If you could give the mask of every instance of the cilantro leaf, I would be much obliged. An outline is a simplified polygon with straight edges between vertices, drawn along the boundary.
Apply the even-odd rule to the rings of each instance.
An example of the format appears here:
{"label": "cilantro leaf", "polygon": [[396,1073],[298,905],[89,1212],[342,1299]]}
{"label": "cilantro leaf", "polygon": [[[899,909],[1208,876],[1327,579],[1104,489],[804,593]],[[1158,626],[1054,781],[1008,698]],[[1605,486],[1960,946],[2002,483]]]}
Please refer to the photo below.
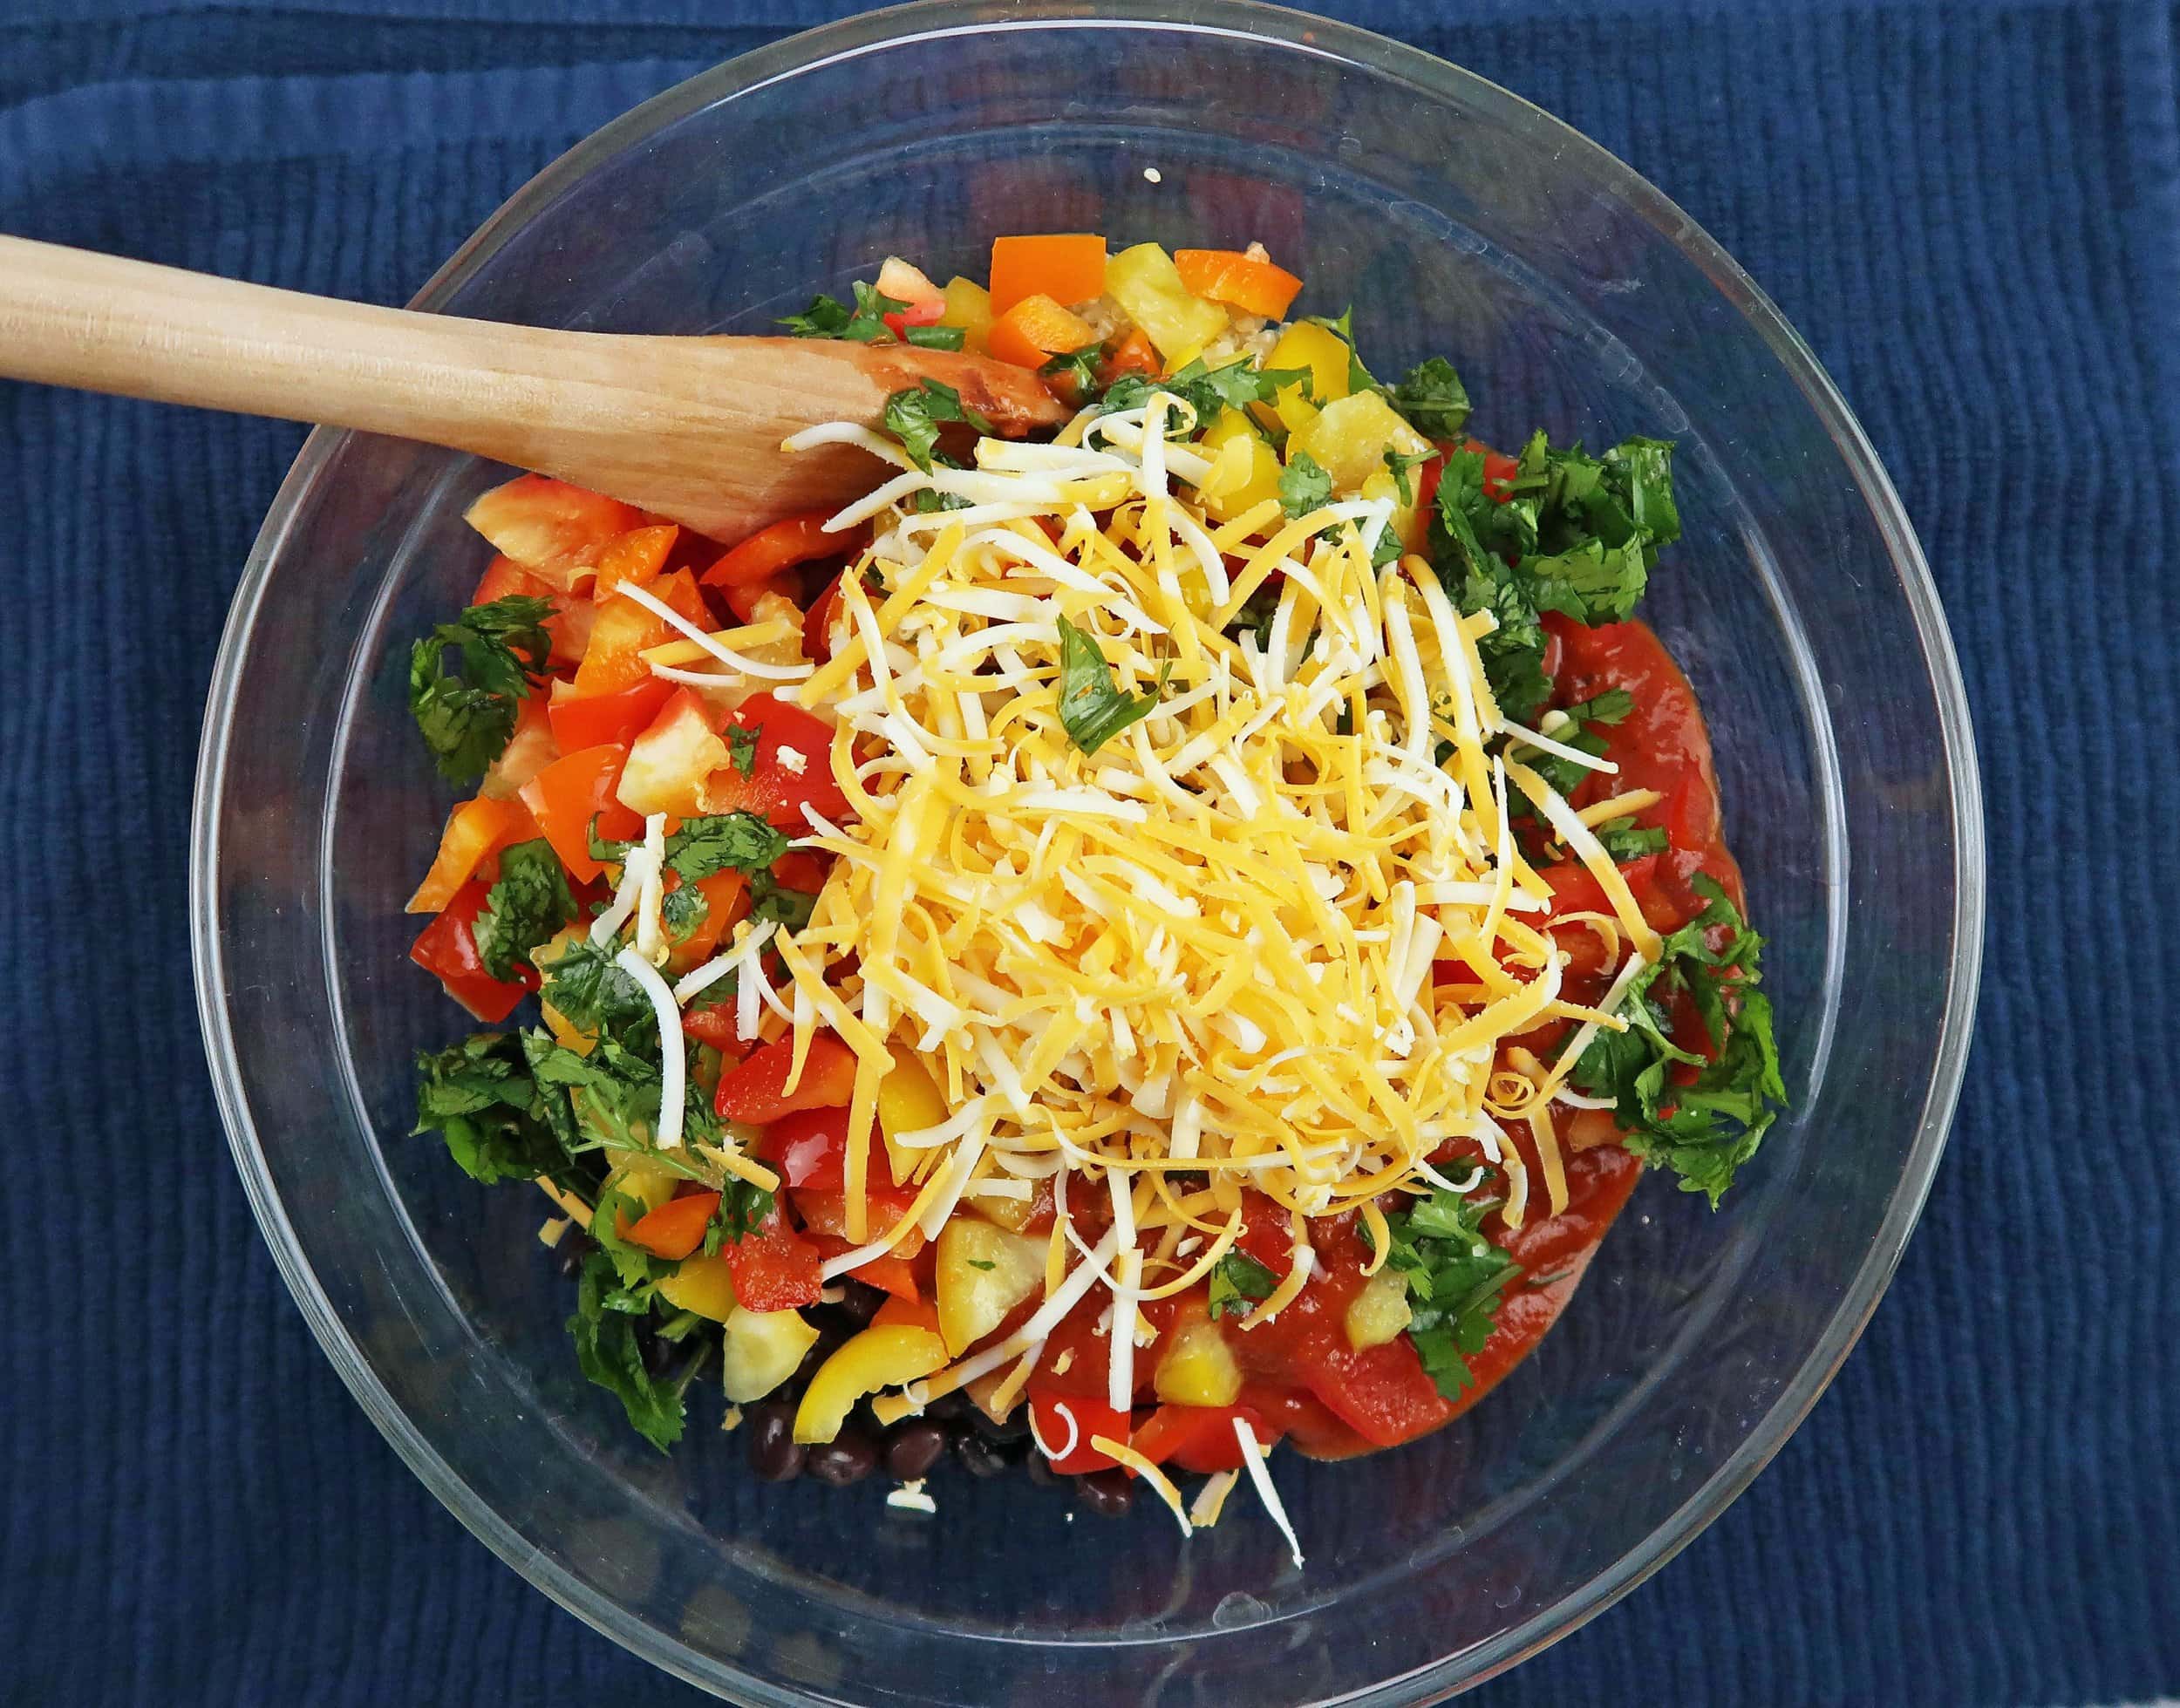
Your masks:
{"label": "cilantro leaf", "polygon": [[609,1253],[594,1250],[584,1260],[576,1311],[567,1324],[584,1377],[619,1398],[631,1426],[663,1453],[680,1439],[685,1428],[685,1404],[679,1385],[651,1377],[644,1365],[635,1325],[625,1310],[608,1303],[617,1289],[618,1277]]}
{"label": "cilantro leaf", "polygon": [[[1625,1033],[1600,1032],[1580,1057],[1570,1077],[1589,1095],[1611,1098],[1629,1152],[1679,1174],[1682,1190],[1703,1193],[1714,1208],[1741,1164],[1751,1158],[1786,1101],[1768,999],[1760,990],[1761,938],[1750,930],[1720,885],[1700,872],[1691,881],[1707,901],[1706,909],[1664,940],[1659,957],[1631,983],[1620,1011],[1631,1023]],[[1693,1011],[1716,1054],[1711,1057],[1682,1047],[1672,1037],[1673,1017],[1683,998]],[[1674,1069],[1694,1069],[1683,1083],[1673,1083]]]}
{"label": "cilantro leaf", "polygon": [[[1198,426],[1209,425],[1227,408],[1243,409],[1254,403],[1271,403],[1283,387],[1299,384],[1309,396],[1314,388],[1308,371],[1261,369],[1244,358],[1211,368],[1196,357],[1170,376],[1157,378],[1133,371],[1118,376],[1101,398],[1100,413],[1141,408],[1158,392],[1167,392],[1187,403]],[[1183,425],[1179,417],[1168,415],[1168,433],[1181,431]]]}
{"label": "cilantro leaf", "polygon": [[882,318],[887,313],[903,313],[909,303],[884,296],[859,280],[851,286],[856,303],[853,309],[828,295],[819,294],[801,314],[785,316],[778,322],[794,337],[841,339],[869,344],[894,341],[892,331]]}
{"label": "cilantro leaf", "polygon": [[1413,369],[1389,391],[1389,400],[1395,410],[1427,438],[1451,439],[1461,433],[1471,412],[1470,399],[1454,368],[1442,357],[1433,357]]}
{"label": "cilantro leaf", "polygon": [[[1609,689],[1585,701],[1561,709],[1559,715],[1565,722],[1555,722],[1549,713],[1543,721],[1553,725],[1543,732],[1558,743],[1595,758],[1602,758],[1609,745],[1598,729],[1617,725],[1633,711],[1632,697],[1625,689]],[[1577,762],[1545,750],[1523,749],[1522,759],[1562,797],[1571,794],[1591,772]],[[1510,800],[1509,809],[1517,817],[1531,816],[1525,795],[1516,808]]]}
{"label": "cilantro leaf", "polygon": [[817,907],[817,898],[806,889],[790,889],[767,871],[749,874],[749,915],[753,920],[774,920],[783,932],[795,933],[809,923],[811,911]]}
{"label": "cilantro leaf", "polygon": [[1131,695],[1121,690],[1096,639],[1062,616],[1056,618],[1060,639],[1059,716],[1071,740],[1085,754],[1093,754],[1108,740],[1149,713],[1157,704],[1155,694]]}
{"label": "cilantro leaf", "polygon": [[[442,776],[459,781],[480,776],[504,751],[515,726],[519,703],[546,674],[552,643],[542,624],[554,612],[550,600],[514,595],[466,609],[454,623],[439,624],[412,648],[408,694],[411,711]],[[451,650],[460,660],[456,673],[445,673],[446,656]]]}
{"label": "cilantro leaf", "polygon": [[1073,385],[1077,396],[1086,400],[1096,397],[1100,390],[1100,373],[1103,355],[1102,344],[1093,343],[1079,349],[1053,356],[1038,370],[1041,376],[1066,380]]}
{"label": "cilantro leaf", "polygon": [[1659,827],[1637,827],[1631,814],[1610,820],[1596,827],[1595,834],[1601,846],[1616,863],[1622,863],[1664,851],[1669,843],[1666,830]]}
{"label": "cilantro leaf", "polygon": [[727,868],[749,874],[770,866],[789,850],[790,839],[762,816],[743,809],[724,814],[700,816],[685,820],[680,828],[665,840],[666,868],[678,874],[685,883],[693,883]]}
{"label": "cilantro leaf", "polygon": [[904,450],[918,468],[930,473],[942,424],[963,423],[982,435],[994,432],[991,423],[978,412],[964,405],[956,388],[926,378],[915,387],[895,392],[887,400],[881,424],[899,439]]}
{"label": "cilantro leaf", "polygon": [[965,328],[928,323],[927,325],[904,325],[903,335],[903,341],[913,347],[957,351],[963,349],[965,339]]}
{"label": "cilantro leaf", "polygon": [[1386,1266],[1407,1278],[1412,1317],[1407,1331],[1442,1397],[1455,1399],[1475,1379],[1467,1361],[1489,1340],[1506,1286],[1522,1271],[1509,1255],[1484,1237],[1481,1224],[1504,1200],[1496,1196],[1464,1197],[1441,1188],[1406,1210],[1386,1215],[1390,1246]]}
{"label": "cilantro leaf", "polygon": [[[730,721],[726,727],[725,738],[728,748],[730,761],[735,770],[746,779],[753,776],[759,740],[759,730],[737,721]],[[593,858],[598,857],[594,850]]]}
{"label": "cilantro leaf", "polygon": [[542,998],[574,1026],[590,1032],[616,1032],[654,1017],[650,1001],[633,978],[616,963],[617,947],[594,943],[587,935],[572,940],[546,967]]}
{"label": "cilantro leaf", "polygon": [[1429,461],[1439,453],[1434,449],[1415,453],[1402,453],[1388,445],[1383,454],[1383,459],[1393,478],[1400,503],[1404,507],[1412,507],[1415,501],[1414,487],[1409,475],[1415,467]]}
{"label": "cilantro leaf", "polygon": [[729,1175],[720,1183],[721,1201],[705,1228],[703,1247],[704,1255],[715,1255],[726,1244],[739,1243],[757,1229],[772,1214],[775,1200],[773,1194],[738,1177]]}
{"label": "cilantro leaf", "polygon": [[439,1132],[456,1163],[474,1180],[489,1184],[500,1180],[549,1178],[566,1185],[571,1177],[570,1158],[540,1107],[538,1093],[516,1038],[508,1034],[482,1031],[442,1051],[418,1055],[417,1133]]}
{"label": "cilantro leaf", "polygon": [[1231,1249],[1214,1265],[1209,1283],[1208,1306],[1209,1315],[1214,1320],[1223,1316],[1246,1317],[1252,1303],[1268,1297],[1276,1290],[1276,1277],[1268,1267],[1240,1249]]}
{"label": "cilantro leaf", "polygon": [[501,876],[492,887],[471,928],[480,958],[489,976],[502,982],[514,978],[517,967],[530,967],[532,953],[576,917],[576,906],[558,857],[547,840],[540,838],[509,847],[501,854]]}
{"label": "cilantro leaf", "polygon": [[1332,496],[1332,477],[1305,451],[1296,450],[1278,481],[1278,498],[1284,513],[1291,519],[1298,519],[1326,505]]}

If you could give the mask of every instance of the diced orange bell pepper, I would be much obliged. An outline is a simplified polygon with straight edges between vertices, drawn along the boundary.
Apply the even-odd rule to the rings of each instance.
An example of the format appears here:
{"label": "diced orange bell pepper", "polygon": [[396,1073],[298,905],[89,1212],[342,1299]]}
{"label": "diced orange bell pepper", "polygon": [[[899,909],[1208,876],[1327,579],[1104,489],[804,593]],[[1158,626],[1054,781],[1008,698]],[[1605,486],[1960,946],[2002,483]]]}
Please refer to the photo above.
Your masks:
{"label": "diced orange bell pepper", "polygon": [[697,887],[705,901],[705,915],[689,936],[671,945],[666,970],[678,976],[695,969],[712,956],[726,932],[750,911],[747,879],[739,871],[724,870],[698,880]]}
{"label": "diced orange bell pepper", "polygon": [[678,527],[669,524],[637,527],[616,538],[605,547],[598,561],[596,579],[592,590],[593,600],[603,602],[623,584],[647,585],[655,580],[664,569],[680,533]]}
{"label": "diced orange bell pepper", "polygon": [[671,1200],[620,1228],[621,1237],[661,1258],[676,1261],[688,1257],[702,1245],[707,1226],[723,1195],[718,1191],[698,1191]]}
{"label": "diced orange bell pepper", "polygon": [[1269,262],[1231,250],[1179,249],[1172,256],[1184,284],[1194,294],[1223,302],[1272,320],[1282,319],[1302,287],[1302,279]]}
{"label": "diced orange bell pepper", "polygon": [[562,591],[572,591],[614,538],[643,525],[643,513],[618,500],[542,475],[527,473],[479,497],[466,514],[466,520],[498,550],[521,566],[546,578]]}
{"label": "diced orange bell pepper", "polygon": [[822,527],[831,510],[813,510],[777,521],[743,540],[707,569],[701,578],[705,585],[728,588],[774,580],[781,571],[804,562],[833,556],[843,556],[861,549],[869,532],[862,527],[828,532]]}
{"label": "diced orange bell pepper", "polygon": [[1022,299],[993,323],[987,337],[990,353],[999,360],[1026,367],[1039,367],[1053,355],[1076,350],[1098,341],[1093,328],[1047,295],[1038,293]]}
{"label": "diced orange bell pepper", "polygon": [[[784,571],[767,579],[730,586],[725,589],[725,600],[734,616],[741,623],[754,623],[760,620],[763,602],[785,598],[793,606],[797,589],[793,576]],[[801,616],[798,606],[796,615]]]}
{"label": "diced orange bell pepper", "polygon": [[763,1311],[794,1309],[817,1302],[822,1283],[820,1250],[790,1227],[777,1201],[760,1224],[739,1241],[730,1242],[721,1248],[737,1302],[746,1310]]}
{"label": "diced orange bell pepper", "polygon": [[821,1031],[812,1038],[801,1076],[791,1092],[787,1088],[793,1061],[794,1037],[787,1035],[762,1048],[720,1079],[715,1097],[715,1111],[720,1118],[759,1126],[795,1111],[848,1105],[857,1072],[855,1053],[835,1034]]}
{"label": "diced orange bell pepper", "polygon": [[[680,638],[679,632],[648,608],[623,595],[600,603],[586,652],[574,678],[574,690],[578,696],[603,694],[626,688],[647,677],[650,670],[640,656],[644,650]],[[699,629],[709,629],[712,619],[691,571],[684,568],[659,577],[645,590]]]}
{"label": "diced orange bell pepper", "polygon": [[1154,378],[1162,373],[1163,366],[1155,347],[1141,328],[1132,328],[1105,358],[1100,377],[1104,384],[1109,385],[1122,374],[1134,371]]}
{"label": "diced orange bell pepper", "polygon": [[520,800],[573,879],[585,883],[599,876],[603,866],[589,854],[589,836],[594,818],[600,838],[627,841],[643,835],[643,818],[617,800],[616,793],[628,751],[620,745],[598,745],[566,755],[546,767],[521,788]]}
{"label": "diced orange bell pepper", "polygon": [[495,800],[480,797],[457,805],[450,813],[434,862],[405,909],[410,913],[436,913],[442,910],[490,854],[537,834],[531,813],[520,800]]}
{"label": "diced orange bell pepper", "polygon": [[1103,293],[1107,255],[1106,240],[1100,235],[1075,234],[1005,236],[993,241],[990,279],[991,306],[995,315],[1002,315],[1028,296],[1043,295],[1063,305],[1089,302]]}

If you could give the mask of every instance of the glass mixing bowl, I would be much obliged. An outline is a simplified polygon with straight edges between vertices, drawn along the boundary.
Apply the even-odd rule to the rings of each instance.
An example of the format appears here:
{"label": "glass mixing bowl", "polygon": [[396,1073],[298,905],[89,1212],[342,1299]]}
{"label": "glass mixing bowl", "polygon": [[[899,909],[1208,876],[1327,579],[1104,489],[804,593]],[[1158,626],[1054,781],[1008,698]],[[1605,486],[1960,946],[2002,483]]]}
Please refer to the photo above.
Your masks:
{"label": "glass mixing bowl", "polygon": [[1804,1414],[1856,1338],[1899,1257],[1938,1160],[1968,1043],[1980,932],[1979,819],[1967,711],[1938,603],[1909,526],[1863,436],[1805,347],[1734,263],[1655,189],[1543,112],[1445,63],[1337,24],[1223,0],[1105,8],[945,2],[842,22],[739,59],[663,95],[586,141],[520,192],[423,290],[417,307],[542,324],[646,331],[753,330],[901,252],[935,273],[976,272],[995,233],[1081,228],[1173,245],[1267,245],[1309,280],[1305,308],[1353,310],[1380,372],[1446,351],[1479,398],[1484,436],[1677,437],[1686,528],[1645,609],[1695,681],[1713,725],[1730,834],[1764,931],[1795,1107],[1720,1213],[1647,1180],[1563,1324],[1486,1405],[1435,1438],[1355,1465],[1273,1462],[1309,1557],[1300,1571],[1243,1494],[1217,1529],[1185,1544],[1155,1502],[1108,1522],[1029,1482],[938,1479],[937,1520],[889,1511],[879,1489],[758,1485],[711,1396],[674,1457],[655,1455],[579,1375],[562,1328],[570,1298],[534,1239],[542,1201],[473,1187],[412,1125],[412,1053],[465,1031],[463,1019],[408,962],[404,899],[429,858],[451,794],[423,758],[403,704],[407,643],[462,602],[487,555],[460,513],[502,470],[421,446],[329,432],[312,436],[276,499],[236,595],[204,732],[193,857],[195,953],[204,1030],[234,1149],[268,1239],[326,1353],[392,1445],[466,1524],[535,1584],[620,1643],[686,1678],[751,1702],[1413,1702],[1449,1694],[1562,1635],[1656,1569],[1740,1492]]}

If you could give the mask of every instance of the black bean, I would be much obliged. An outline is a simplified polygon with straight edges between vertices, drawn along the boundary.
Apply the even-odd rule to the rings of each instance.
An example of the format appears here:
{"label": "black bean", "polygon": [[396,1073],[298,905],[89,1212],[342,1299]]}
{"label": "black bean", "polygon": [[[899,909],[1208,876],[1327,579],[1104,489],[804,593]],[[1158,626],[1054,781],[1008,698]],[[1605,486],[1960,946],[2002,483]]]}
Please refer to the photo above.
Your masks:
{"label": "black bean", "polygon": [[863,1283],[848,1280],[841,1283],[843,1296],[835,1307],[855,1328],[868,1326],[883,1304],[887,1295],[881,1290]]}
{"label": "black bean", "polygon": [[955,1451],[964,1468],[973,1476],[986,1480],[1004,1474],[1011,1462],[1010,1457],[1001,1446],[971,1432],[958,1438],[955,1443]]}
{"label": "black bean", "polygon": [[1031,1481],[1039,1486],[1050,1486],[1059,1480],[1059,1474],[1052,1469],[1050,1462],[1042,1453],[1032,1449],[1027,1453],[1025,1463],[1027,1473]]}
{"label": "black bean", "polygon": [[1123,1470],[1114,1468],[1094,1472],[1077,1478],[1077,1496],[1086,1507],[1100,1516],[1120,1516],[1128,1512],[1134,1498],[1134,1484]]}
{"label": "black bean", "polygon": [[974,1409],[973,1403],[964,1391],[957,1389],[933,1399],[926,1405],[924,1414],[927,1418],[944,1421],[964,1418]]}
{"label": "black bean", "polygon": [[819,1337],[806,1354],[790,1382],[791,1386],[805,1385],[821,1366],[848,1339],[849,1331],[843,1328],[820,1324]]}
{"label": "black bean", "polygon": [[835,1440],[809,1449],[806,1466],[810,1475],[833,1487],[845,1487],[865,1479],[876,1468],[880,1455],[876,1443],[869,1432],[853,1422],[845,1425]]}
{"label": "black bean", "polygon": [[898,1481],[911,1481],[926,1476],[946,1450],[947,1432],[938,1424],[922,1418],[904,1420],[891,1432],[885,1443],[884,1459],[887,1473]]}
{"label": "black bean", "polygon": [[753,1473],[763,1481],[778,1482],[791,1480],[805,1468],[806,1449],[793,1440],[794,1405],[781,1400],[767,1399],[746,1410],[743,1428],[746,1436],[747,1460]]}
{"label": "black bean", "polygon": [[564,1234],[555,1251],[559,1273],[565,1278],[572,1280],[580,1276],[585,1258],[593,1247],[593,1242],[582,1231],[571,1227]]}

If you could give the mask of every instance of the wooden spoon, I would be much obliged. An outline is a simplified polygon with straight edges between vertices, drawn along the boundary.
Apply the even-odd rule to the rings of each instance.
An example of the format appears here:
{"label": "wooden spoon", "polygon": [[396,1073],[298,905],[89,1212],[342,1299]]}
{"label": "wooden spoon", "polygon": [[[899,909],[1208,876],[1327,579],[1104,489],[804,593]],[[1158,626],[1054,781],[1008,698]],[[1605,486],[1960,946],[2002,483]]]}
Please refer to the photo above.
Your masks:
{"label": "wooden spoon", "polygon": [[926,378],[944,383],[1008,437],[1058,425],[1070,413],[1031,371],[975,356],[908,346],[784,337],[655,336],[544,330],[347,303],[14,238],[0,237],[0,376],[399,436],[465,451],[590,487],[729,543],[789,513],[842,503],[869,489],[884,471],[870,453],[843,445],[784,453],[780,441],[800,428],[837,419],[876,425],[889,396]]}

